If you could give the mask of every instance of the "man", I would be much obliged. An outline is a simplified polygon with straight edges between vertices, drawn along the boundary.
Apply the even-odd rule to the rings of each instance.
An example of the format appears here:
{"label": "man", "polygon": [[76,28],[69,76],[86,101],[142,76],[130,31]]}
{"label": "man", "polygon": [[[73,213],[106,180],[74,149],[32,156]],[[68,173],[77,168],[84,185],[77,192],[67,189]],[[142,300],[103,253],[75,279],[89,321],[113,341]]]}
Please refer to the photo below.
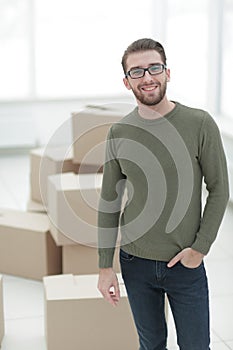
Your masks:
{"label": "man", "polygon": [[[161,44],[151,39],[140,39],[131,44],[123,55],[122,64],[125,75],[124,84],[135,96],[138,105],[131,113],[112,126],[108,135],[103,180],[98,219],[99,233],[99,263],[100,271],[98,287],[106,300],[115,306],[119,302],[120,296],[117,278],[112,266],[114,251],[117,240],[118,224],[120,218],[121,238],[120,260],[122,273],[139,338],[140,350],[166,350],[167,329],[164,311],[164,296],[167,295],[176,326],[178,346],[183,350],[208,350],[210,341],[209,330],[209,307],[207,279],[203,260],[215,239],[228,201],[228,182],[226,162],[218,127],[211,116],[206,111],[187,107],[179,103],[168,100],[166,93],[167,84],[170,80],[170,71],[166,65],[166,55]],[[201,204],[203,178],[206,184],[208,195],[203,212]],[[124,189],[127,191],[128,199],[124,208],[121,208]]]}

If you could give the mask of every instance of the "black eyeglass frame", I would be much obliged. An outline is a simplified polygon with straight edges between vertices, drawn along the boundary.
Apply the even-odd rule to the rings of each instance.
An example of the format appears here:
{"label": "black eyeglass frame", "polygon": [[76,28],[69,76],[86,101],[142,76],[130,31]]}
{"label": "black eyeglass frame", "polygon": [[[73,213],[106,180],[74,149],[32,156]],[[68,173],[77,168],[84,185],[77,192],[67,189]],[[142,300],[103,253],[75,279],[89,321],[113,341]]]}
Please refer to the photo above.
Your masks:
{"label": "black eyeglass frame", "polygon": [[[143,75],[139,77],[132,77],[130,73],[132,73],[130,72],[135,69],[137,68],[133,68],[131,71],[130,69],[125,75],[126,79],[128,76],[132,79],[139,79],[143,77],[144,77],[146,71],[148,71],[149,74],[153,76],[154,75],[158,75],[162,73],[167,67],[165,64],[157,63],[159,64],[155,64],[147,68],[139,68],[137,69],[143,70]],[[154,66],[158,66],[162,67],[162,71],[157,73],[152,73],[151,74],[150,69],[154,67]]]}

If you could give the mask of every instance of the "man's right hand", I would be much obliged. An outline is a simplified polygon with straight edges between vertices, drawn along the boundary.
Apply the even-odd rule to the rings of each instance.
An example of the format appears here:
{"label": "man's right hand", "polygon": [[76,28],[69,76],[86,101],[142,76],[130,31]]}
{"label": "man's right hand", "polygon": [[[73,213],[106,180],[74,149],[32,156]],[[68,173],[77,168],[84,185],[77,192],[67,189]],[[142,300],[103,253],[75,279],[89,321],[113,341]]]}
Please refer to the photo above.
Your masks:
{"label": "man's right hand", "polygon": [[116,306],[119,301],[120,297],[120,293],[118,280],[116,275],[113,269],[111,268],[101,268],[100,271],[99,275],[98,288],[101,293],[103,296],[111,305]]}

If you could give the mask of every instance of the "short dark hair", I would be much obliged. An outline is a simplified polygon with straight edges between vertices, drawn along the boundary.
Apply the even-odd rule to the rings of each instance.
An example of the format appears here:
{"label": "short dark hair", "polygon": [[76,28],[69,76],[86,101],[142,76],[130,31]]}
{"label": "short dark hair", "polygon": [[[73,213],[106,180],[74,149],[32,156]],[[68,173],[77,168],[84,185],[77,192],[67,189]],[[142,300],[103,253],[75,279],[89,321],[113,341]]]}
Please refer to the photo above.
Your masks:
{"label": "short dark hair", "polygon": [[123,56],[122,59],[121,63],[125,74],[127,73],[126,70],[126,63],[128,56],[132,53],[143,51],[154,50],[158,52],[160,54],[164,64],[166,65],[166,55],[163,46],[158,42],[152,39],[148,38],[145,38],[134,41],[132,44],[131,43],[125,51]]}

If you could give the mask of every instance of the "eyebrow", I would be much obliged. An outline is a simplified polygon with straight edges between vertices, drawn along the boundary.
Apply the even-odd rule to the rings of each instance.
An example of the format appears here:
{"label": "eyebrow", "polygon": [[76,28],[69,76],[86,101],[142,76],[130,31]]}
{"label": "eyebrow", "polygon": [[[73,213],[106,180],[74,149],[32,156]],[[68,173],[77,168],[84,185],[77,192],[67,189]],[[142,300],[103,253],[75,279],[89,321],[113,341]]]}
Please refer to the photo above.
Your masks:
{"label": "eyebrow", "polygon": [[154,62],[156,63],[151,63],[147,66],[149,67],[135,66],[131,67],[128,71],[135,69],[147,68],[152,66],[155,65],[160,64],[164,64],[160,62]]}

